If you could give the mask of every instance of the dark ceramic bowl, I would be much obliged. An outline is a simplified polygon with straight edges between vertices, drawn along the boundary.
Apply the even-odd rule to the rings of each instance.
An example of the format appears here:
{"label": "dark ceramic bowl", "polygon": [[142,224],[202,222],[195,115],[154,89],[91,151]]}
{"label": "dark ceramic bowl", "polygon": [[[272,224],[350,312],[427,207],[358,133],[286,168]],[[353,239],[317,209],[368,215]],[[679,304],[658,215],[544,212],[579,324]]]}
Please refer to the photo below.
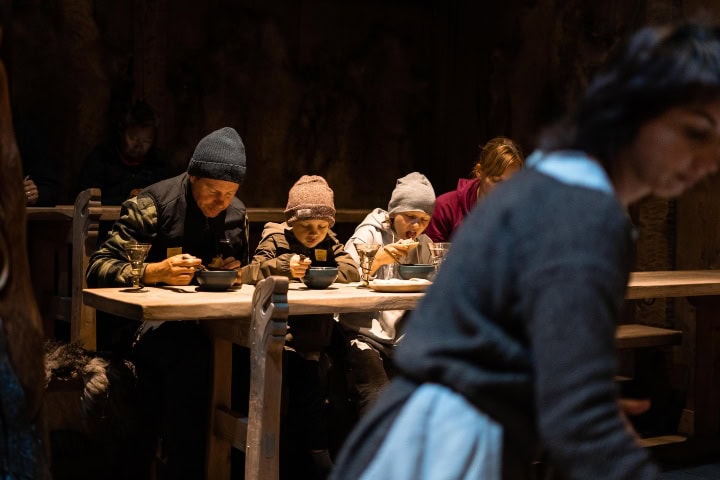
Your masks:
{"label": "dark ceramic bowl", "polygon": [[417,278],[431,280],[435,270],[434,266],[430,264],[400,264],[398,267],[398,272],[401,278],[407,280],[413,278]]}
{"label": "dark ceramic bowl", "polygon": [[204,290],[221,291],[231,288],[238,277],[238,272],[235,270],[223,270],[218,269],[214,270],[203,270],[196,272],[196,278],[200,288]]}
{"label": "dark ceramic bowl", "polygon": [[337,279],[338,273],[337,267],[309,267],[302,279],[303,283],[310,289],[324,289],[328,287]]}

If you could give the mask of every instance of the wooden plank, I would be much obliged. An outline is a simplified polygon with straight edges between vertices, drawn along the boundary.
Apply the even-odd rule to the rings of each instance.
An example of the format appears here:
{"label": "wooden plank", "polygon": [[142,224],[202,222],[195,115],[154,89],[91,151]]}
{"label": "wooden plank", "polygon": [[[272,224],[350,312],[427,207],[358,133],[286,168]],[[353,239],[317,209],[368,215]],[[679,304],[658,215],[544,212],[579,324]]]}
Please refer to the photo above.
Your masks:
{"label": "wooden plank", "polygon": [[667,329],[638,324],[626,324],[619,326],[616,332],[616,347],[619,349],[626,349],[667,346],[680,344],[682,337],[682,331]]}
{"label": "wooden plank", "polygon": [[[51,207],[27,207],[27,214],[28,221],[72,221],[74,214],[74,205],[58,205]],[[283,208],[250,207],[245,210],[249,221],[255,223],[278,222],[283,222],[286,218]],[[359,223],[366,217],[370,210],[360,209],[337,209],[335,217],[336,223]],[[121,207],[118,205],[103,205],[99,207],[100,219],[104,221],[113,221],[118,219]]]}
{"label": "wooden plank", "polygon": [[[256,287],[244,284],[240,289],[226,292],[202,292],[195,286],[171,287],[147,287],[148,293],[128,293],[125,288],[107,288],[87,289],[83,291],[85,304],[109,313],[140,321],[157,320],[171,321],[193,319],[201,320],[238,319],[249,318],[252,310],[252,297]],[[343,312],[368,312],[391,309],[409,310],[414,308],[423,295],[422,293],[388,293],[378,292],[365,288],[358,288],[357,284],[334,284],[326,290],[310,290],[298,282],[292,282],[289,287],[288,298],[291,315]]]}
{"label": "wooden plank", "polygon": [[243,417],[236,413],[228,409],[217,409],[214,421],[214,435],[228,442],[234,447],[244,452],[246,448],[248,421],[248,417]]}
{"label": "wooden plank", "polygon": [[647,448],[665,445],[681,443],[686,441],[687,437],[680,435],[663,435],[660,436],[644,438],[639,439],[639,443],[644,447]]}
{"label": "wooden plank", "polygon": [[72,272],[70,276],[72,281],[71,293],[72,297],[71,332],[71,341],[78,343],[88,350],[95,350],[97,346],[96,327],[96,310],[84,304],[82,300],[82,290],[87,287],[85,276],[90,257],[97,249],[99,219],[102,214],[100,189],[93,188],[78,193],[73,209],[72,236]]}
{"label": "wooden plank", "polygon": [[[232,344],[228,341],[217,338],[212,339],[213,364],[211,396],[209,417],[209,428],[207,439],[206,479],[230,479],[230,458],[229,451],[234,432],[234,425],[228,425],[229,421],[223,413],[230,411],[232,374]],[[218,427],[223,435],[216,435]]]}
{"label": "wooden plank", "polygon": [[626,294],[626,299],[680,297],[688,297],[712,295],[720,295],[720,270],[688,270],[684,271],[636,272],[631,273]]}

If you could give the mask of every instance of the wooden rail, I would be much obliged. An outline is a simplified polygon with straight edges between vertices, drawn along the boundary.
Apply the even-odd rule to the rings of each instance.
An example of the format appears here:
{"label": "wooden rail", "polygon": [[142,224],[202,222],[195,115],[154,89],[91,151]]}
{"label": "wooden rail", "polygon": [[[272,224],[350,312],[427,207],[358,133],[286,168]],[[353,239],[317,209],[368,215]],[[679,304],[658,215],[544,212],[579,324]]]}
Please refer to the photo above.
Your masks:
{"label": "wooden rail", "polygon": [[[75,209],[73,205],[58,205],[54,207],[27,207],[27,214],[28,221],[72,221]],[[256,207],[249,207],[247,211],[248,220],[252,223],[281,222],[285,220],[284,208]],[[337,223],[352,223],[359,224],[371,210],[366,209],[337,209],[335,218]],[[120,206],[110,205],[97,205],[100,210],[100,220],[105,221],[113,221],[119,218],[120,210]]]}

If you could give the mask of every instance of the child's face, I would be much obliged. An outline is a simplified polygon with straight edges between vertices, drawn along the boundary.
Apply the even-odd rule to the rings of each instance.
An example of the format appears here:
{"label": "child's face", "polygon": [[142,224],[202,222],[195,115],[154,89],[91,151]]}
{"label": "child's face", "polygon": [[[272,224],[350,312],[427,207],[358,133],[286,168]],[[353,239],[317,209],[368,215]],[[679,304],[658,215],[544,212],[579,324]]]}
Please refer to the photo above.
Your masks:
{"label": "child's face", "polygon": [[416,239],[428,226],[430,219],[430,215],[421,211],[410,211],[397,214],[393,220],[393,228],[398,236],[402,239]]}
{"label": "child's face", "polygon": [[326,220],[312,219],[295,222],[292,227],[295,236],[301,244],[308,248],[312,248],[314,247],[324,240],[329,229],[329,224]]}

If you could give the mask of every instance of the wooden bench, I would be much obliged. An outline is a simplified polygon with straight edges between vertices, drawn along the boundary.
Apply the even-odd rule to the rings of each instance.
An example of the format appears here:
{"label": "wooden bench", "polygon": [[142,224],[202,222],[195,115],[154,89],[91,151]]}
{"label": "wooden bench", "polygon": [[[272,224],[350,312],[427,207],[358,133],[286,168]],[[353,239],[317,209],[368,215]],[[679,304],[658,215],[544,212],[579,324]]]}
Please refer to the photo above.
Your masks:
{"label": "wooden bench", "polygon": [[619,349],[630,349],[656,347],[670,346],[680,344],[682,337],[682,331],[656,327],[640,324],[625,324],[619,326],[616,332],[616,347]]}

